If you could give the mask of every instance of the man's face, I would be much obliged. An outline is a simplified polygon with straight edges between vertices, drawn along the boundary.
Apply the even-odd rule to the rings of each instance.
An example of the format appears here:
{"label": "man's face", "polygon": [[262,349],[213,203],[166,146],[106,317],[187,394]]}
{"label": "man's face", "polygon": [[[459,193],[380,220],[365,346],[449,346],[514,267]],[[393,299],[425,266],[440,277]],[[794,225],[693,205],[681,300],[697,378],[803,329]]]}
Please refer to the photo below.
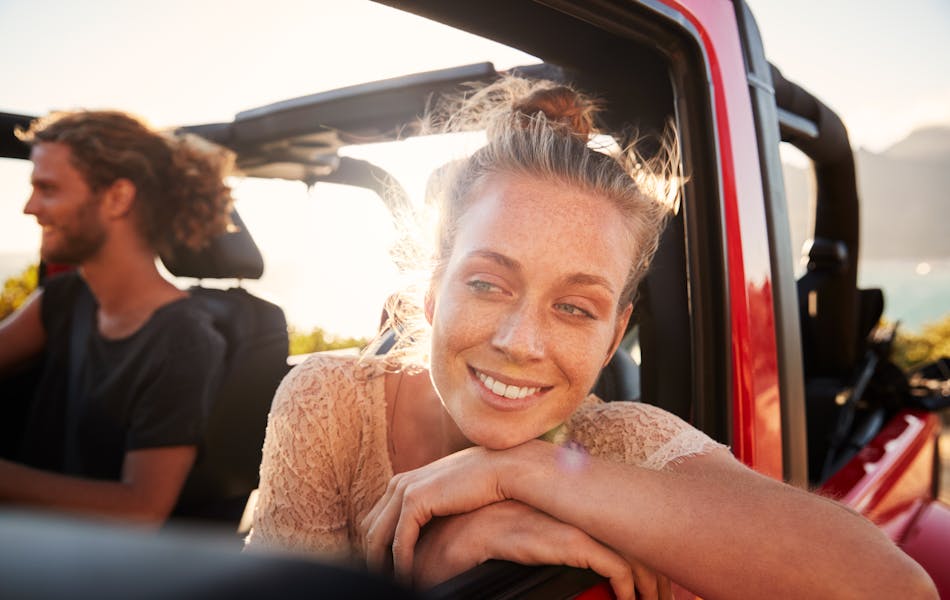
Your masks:
{"label": "man's face", "polygon": [[99,214],[99,196],[93,193],[80,173],[71,162],[71,150],[67,145],[56,142],[45,142],[34,145],[31,152],[33,167],[31,182],[33,190],[23,213],[33,215],[42,229],[41,257],[47,262],[79,265],[95,256],[102,246],[106,238],[105,226]]}

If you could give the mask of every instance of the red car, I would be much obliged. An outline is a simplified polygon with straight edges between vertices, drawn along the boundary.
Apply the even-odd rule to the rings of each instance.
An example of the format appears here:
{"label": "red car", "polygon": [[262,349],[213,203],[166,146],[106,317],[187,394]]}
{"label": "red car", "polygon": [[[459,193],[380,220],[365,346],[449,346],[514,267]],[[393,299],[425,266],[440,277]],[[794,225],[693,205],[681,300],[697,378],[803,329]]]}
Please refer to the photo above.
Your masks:
{"label": "red car", "polygon": [[[950,398],[914,385],[889,360],[893,331],[878,326],[884,299],[879,290],[862,290],[857,287],[859,205],[852,151],[842,121],[815,97],[787,79],[766,60],[754,18],[742,0],[546,1],[486,0],[474,3],[415,0],[383,2],[520,49],[545,61],[520,71],[571,82],[604,98],[610,128],[649,136],[673,121],[681,139],[683,168],[688,175],[681,206],[665,233],[653,269],[645,281],[624,347],[602,376],[595,391],[606,399],[641,399],[679,415],[731,448],[739,459],[760,473],[829,495],[869,517],[930,573],[942,595],[950,598],[950,508],[938,501],[940,410],[950,405]],[[485,63],[365,84],[293,99],[241,113],[231,122],[183,128],[234,149],[246,176],[340,183],[376,189],[391,176],[377,165],[337,154],[341,147],[395,138],[432,98],[465,82],[498,76],[492,64]],[[594,575],[565,568],[532,568],[491,563],[442,585],[432,593],[446,597],[598,597],[608,590]],[[814,162],[818,190],[813,240],[806,252],[808,271],[798,279],[792,269],[798,254],[791,246],[779,151],[780,141],[795,145]],[[936,368],[917,374],[936,382],[942,377]]]}

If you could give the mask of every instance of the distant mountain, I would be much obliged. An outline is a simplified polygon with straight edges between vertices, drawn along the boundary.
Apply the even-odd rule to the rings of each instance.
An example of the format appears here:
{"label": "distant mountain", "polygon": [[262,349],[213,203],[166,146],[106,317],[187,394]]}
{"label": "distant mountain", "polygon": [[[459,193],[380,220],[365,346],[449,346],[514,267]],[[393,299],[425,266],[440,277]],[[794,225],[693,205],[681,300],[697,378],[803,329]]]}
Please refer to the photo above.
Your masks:
{"label": "distant mountain", "polygon": [[[861,212],[861,257],[871,259],[906,259],[921,260],[950,257],[950,127],[931,127],[918,130],[880,153],[859,149],[855,154]],[[812,235],[811,204],[814,183],[811,170],[783,164],[789,208],[793,251],[799,251],[804,241]]]}
{"label": "distant mountain", "polygon": [[948,165],[950,160],[950,126],[934,126],[915,130],[904,139],[896,143],[881,154],[890,159],[915,161]]}

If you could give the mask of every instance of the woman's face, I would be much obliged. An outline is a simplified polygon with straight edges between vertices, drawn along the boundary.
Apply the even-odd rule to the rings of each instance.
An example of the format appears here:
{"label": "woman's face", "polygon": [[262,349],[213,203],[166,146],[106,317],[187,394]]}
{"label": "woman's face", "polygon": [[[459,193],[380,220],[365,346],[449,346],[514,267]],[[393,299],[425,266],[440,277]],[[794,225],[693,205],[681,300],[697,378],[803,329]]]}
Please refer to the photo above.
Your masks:
{"label": "woman's face", "polygon": [[619,211],[606,199],[563,184],[527,176],[493,175],[476,189],[459,222],[454,246],[441,278],[432,284],[425,312],[433,326],[431,376],[445,407],[470,442],[490,448],[507,448],[537,437],[563,423],[589,392],[602,368],[619,343],[631,311],[629,306],[618,315],[617,306],[630,264],[634,242]]}

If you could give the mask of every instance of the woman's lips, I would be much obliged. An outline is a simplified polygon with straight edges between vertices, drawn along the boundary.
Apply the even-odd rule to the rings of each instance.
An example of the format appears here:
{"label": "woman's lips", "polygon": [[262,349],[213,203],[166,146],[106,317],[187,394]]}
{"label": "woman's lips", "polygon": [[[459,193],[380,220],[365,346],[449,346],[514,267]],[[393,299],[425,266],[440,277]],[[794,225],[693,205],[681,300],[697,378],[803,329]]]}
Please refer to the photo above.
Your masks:
{"label": "woman's lips", "polygon": [[496,379],[476,370],[476,376],[486,387],[496,394],[514,400],[538,392],[541,387],[522,387],[504,383]]}
{"label": "woman's lips", "polygon": [[524,384],[528,382],[503,381],[500,377],[491,375],[470,367],[470,371],[483,393],[482,395],[490,405],[505,410],[517,410],[533,404],[539,396],[549,390],[551,386]]}

